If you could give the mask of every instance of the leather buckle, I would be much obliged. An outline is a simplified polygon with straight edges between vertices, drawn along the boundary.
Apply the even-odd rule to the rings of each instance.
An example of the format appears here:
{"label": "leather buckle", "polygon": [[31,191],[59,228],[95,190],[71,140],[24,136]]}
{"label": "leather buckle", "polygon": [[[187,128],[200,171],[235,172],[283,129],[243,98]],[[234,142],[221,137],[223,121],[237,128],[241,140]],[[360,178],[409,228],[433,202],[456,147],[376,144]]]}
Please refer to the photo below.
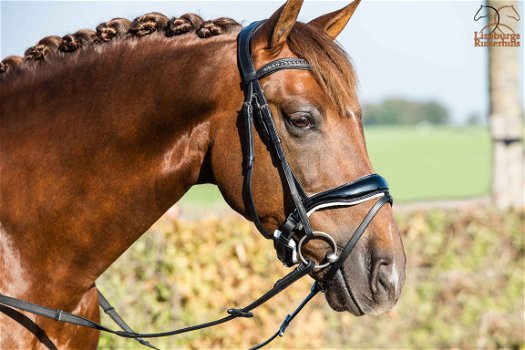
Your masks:
{"label": "leather buckle", "polygon": [[263,113],[259,105],[256,107],[255,116],[255,124],[256,128],[259,133],[259,134],[265,143],[269,143],[270,141],[270,136],[268,128],[264,120],[264,118],[262,114]]}
{"label": "leather buckle", "polygon": [[297,246],[296,242],[292,239],[288,239],[283,235],[281,231],[275,229],[273,238],[274,242],[274,247],[277,253],[279,259],[285,266],[290,267],[298,263],[298,257]]}

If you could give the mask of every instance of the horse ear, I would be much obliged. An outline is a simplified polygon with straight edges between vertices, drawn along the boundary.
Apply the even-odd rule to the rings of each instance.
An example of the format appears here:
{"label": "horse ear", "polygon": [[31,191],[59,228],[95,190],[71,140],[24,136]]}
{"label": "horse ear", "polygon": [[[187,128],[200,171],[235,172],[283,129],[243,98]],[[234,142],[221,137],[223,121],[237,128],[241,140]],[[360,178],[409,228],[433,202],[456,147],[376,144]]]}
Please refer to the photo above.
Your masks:
{"label": "horse ear", "polygon": [[284,45],[289,34],[297,20],[298,15],[304,0],[289,0],[281,7],[259,28],[254,36],[254,39],[257,43],[262,41],[266,49],[273,51],[279,51]]}
{"label": "horse ear", "polygon": [[309,24],[325,30],[328,35],[334,39],[340,34],[348,22],[355,11],[361,0],[355,0],[345,7],[341,9],[321,16],[309,22]]}

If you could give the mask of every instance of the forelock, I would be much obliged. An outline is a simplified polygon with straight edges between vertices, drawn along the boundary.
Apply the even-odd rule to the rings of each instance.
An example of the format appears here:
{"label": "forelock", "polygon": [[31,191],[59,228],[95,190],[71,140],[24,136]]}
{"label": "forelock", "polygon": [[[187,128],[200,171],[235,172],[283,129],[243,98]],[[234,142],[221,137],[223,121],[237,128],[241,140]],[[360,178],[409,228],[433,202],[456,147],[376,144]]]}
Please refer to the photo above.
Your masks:
{"label": "forelock", "polygon": [[297,22],[294,26],[287,40],[290,50],[300,57],[308,60],[313,69],[313,74],[323,90],[325,91],[341,115],[346,115],[348,106],[355,111],[359,109],[359,103],[357,99],[357,78],[348,56],[341,46],[328,35],[324,32],[307,24]]}

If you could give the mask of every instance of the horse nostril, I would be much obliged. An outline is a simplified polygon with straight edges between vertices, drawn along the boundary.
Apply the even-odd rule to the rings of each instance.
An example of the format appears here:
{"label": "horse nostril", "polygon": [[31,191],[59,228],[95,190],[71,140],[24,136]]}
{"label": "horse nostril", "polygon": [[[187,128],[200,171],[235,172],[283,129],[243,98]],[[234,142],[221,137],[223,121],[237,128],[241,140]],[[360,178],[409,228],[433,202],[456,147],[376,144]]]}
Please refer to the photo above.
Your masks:
{"label": "horse nostril", "polygon": [[395,289],[392,276],[392,265],[388,259],[381,258],[374,262],[373,266],[372,266],[370,283],[371,285],[371,290],[374,296],[389,296]]}

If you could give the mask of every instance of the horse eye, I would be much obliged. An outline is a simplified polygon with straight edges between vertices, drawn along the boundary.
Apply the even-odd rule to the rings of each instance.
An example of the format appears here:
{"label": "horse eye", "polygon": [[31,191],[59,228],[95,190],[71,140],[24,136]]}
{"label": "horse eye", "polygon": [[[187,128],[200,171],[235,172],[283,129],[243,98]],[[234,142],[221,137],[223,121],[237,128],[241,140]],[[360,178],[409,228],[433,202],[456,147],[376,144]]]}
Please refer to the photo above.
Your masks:
{"label": "horse eye", "polygon": [[289,116],[289,121],[293,126],[297,128],[304,129],[312,127],[312,123],[310,119],[308,114],[299,112],[300,113],[294,113]]}

